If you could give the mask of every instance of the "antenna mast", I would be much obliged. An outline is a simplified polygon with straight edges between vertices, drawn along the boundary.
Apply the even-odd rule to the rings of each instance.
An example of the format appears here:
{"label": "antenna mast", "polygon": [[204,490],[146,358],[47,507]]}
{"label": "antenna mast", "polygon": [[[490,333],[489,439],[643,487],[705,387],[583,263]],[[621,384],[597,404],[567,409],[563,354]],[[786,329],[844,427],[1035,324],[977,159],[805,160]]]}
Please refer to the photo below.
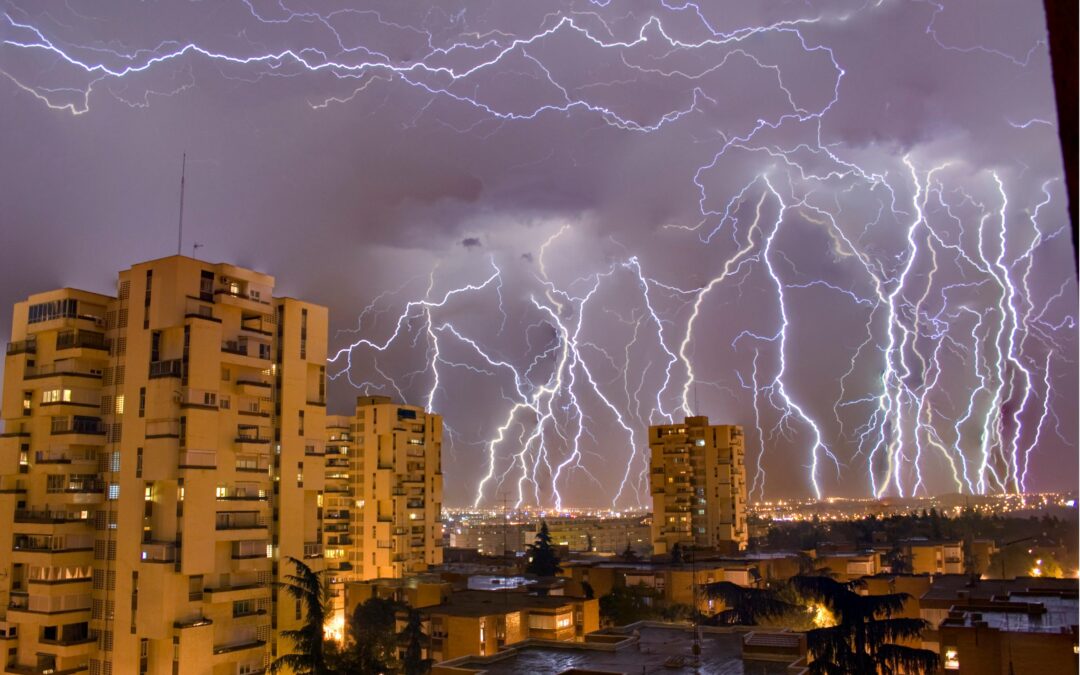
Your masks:
{"label": "antenna mast", "polygon": [[178,235],[178,244],[177,255],[182,255],[182,249],[183,215],[186,168],[186,152],[184,152],[182,158],[182,172],[180,184],[179,220]]}

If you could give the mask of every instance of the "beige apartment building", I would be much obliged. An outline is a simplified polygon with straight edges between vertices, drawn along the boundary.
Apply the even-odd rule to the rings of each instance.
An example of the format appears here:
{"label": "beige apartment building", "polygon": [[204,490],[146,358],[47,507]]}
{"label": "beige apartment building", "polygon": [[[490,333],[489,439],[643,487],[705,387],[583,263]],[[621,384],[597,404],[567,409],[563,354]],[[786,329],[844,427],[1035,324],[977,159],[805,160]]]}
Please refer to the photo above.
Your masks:
{"label": "beige apartment building", "polygon": [[683,423],[649,426],[650,462],[650,485],[653,501],[652,540],[654,554],[668,554],[676,544],[726,552],[744,549],[749,541],[746,520],[747,492],[744,461],[744,439],[741,425],[710,425],[707,416],[686,417]]}
{"label": "beige apartment building", "polygon": [[292,572],[289,555],[321,570],[324,543],[320,514],[326,461],[325,388],[327,309],[273,294],[273,277],[236,267],[174,256],[133,266],[120,274],[115,298],[68,289],[35,295],[15,306],[0,412],[5,427],[0,442],[0,528],[10,530],[12,545],[0,547],[1,632],[8,646],[4,673],[56,672],[197,674],[259,673],[273,657],[291,648],[278,634],[301,623],[299,607],[270,583]]}
{"label": "beige apartment building", "polygon": [[385,396],[362,396],[357,399],[356,413],[352,421],[351,485],[354,502],[347,559],[351,567],[352,580],[359,581],[380,578],[395,578],[426,571],[428,566],[442,563],[442,529],[441,510],[443,491],[441,464],[442,418],[419,407],[400,404]]}

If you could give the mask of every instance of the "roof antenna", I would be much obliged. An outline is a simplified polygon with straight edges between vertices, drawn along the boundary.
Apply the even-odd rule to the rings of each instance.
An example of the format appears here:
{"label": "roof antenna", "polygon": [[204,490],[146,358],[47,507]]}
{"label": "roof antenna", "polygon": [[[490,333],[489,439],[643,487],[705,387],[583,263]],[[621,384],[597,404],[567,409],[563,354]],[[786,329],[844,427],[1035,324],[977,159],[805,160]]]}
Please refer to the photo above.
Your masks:
{"label": "roof antenna", "polygon": [[182,255],[183,217],[184,195],[185,185],[186,163],[186,152],[184,152],[182,158],[182,172],[180,184],[179,222],[178,233],[178,244],[177,255]]}
{"label": "roof antenna", "polygon": [[204,245],[198,242],[194,242],[192,248],[192,258],[196,257],[196,255],[197,249],[202,248]]}

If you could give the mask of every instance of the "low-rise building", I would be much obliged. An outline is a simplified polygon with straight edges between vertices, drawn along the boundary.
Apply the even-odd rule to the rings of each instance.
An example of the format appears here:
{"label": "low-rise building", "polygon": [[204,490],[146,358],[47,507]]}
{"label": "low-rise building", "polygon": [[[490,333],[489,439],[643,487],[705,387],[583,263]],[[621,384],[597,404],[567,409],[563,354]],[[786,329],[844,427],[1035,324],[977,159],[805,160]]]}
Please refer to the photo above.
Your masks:
{"label": "low-rise building", "polygon": [[969,675],[1041,675],[1078,672],[1078,607],[1076,590],[1052,592],[1011,593],[1004,598],[997,598],[991,601],[954,607],[939,627],[941,665],[946,674]]}
{"label": "low-rise building", "polygon": [[962,540],[942,541],[933,541],[922,539],[909,539],[899,544],[911,566],[911,572],[915,574],[961,574],[965,572],[964,565],[964,546]]}

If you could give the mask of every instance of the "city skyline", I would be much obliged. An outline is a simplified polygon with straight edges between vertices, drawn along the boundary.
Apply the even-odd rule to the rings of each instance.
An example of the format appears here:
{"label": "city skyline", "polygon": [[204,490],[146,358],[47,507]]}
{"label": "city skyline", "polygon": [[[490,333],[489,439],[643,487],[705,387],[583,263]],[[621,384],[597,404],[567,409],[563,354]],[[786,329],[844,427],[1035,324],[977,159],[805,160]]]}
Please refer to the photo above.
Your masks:
{"label": "city skyline", "polygon": [[412,16],[392,6],[380,13],[239,2],[220,7],[209,26],[196,8],[143,8],[122,18],[50,5],[10,5],[0,23],[0,89],[9,99],[4,108],[6,243],[0,274],[1,331],[8,334],[12,303],[62,285],[109,293],[114,270],[175,253],[180,154],[188,152],[183,254],[272,272],[284,293],[330,307],[330,412],[349,413],[358,393],[385,394],[443,415],[447,505],[496,504],[501,493],[551,506],[647,506],[648,426],[699,414],[746,429],[747,482],[752,498],[1076,489],[1076,287],[1040,4],[983,7],[978,40],[964,26],[975,10],[923,3],[697,10],[660,3],[630,10],[589,2],[548,15],[547,6],[508,16],[491,7]]}

